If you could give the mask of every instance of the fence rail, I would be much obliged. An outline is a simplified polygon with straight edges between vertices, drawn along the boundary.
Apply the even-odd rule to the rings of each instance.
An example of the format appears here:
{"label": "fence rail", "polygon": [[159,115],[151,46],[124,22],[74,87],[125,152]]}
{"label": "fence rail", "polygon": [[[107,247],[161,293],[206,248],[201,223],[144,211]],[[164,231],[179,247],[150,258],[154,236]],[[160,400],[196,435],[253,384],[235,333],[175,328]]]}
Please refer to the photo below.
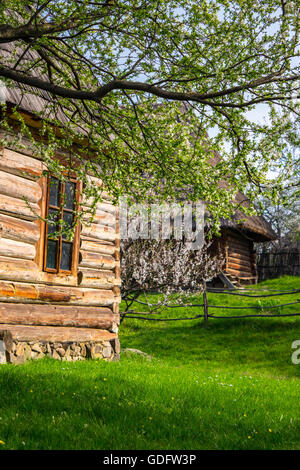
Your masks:
{"label": "fence rail", "polygon": [[[122,322],[126,318],[150,321],[167,322],[173,321],[192,320],[203,318],[206,323],[209,318],[226,319],[248,318],[283,317],[289,317],[300,316],[300,312],[284,313],[268,313],[233,315],[217,315],[209,313],[210,309],[244,310],[252,309],[269,311],[267,310],[277,309],[293,305],[300,304],[300,298],[294,301],[272,305],[252,305],[240,306],[216,305],[208,303],[207,293],[231,295],[256,299],[298,294],[300,293],[300,289],[296,289],[289,291],[280,291],[270,290],[272,294],[253,295],[244,293],[245,290],[250,291],[247,288],[235,289],[233,293],[230,289],[216,289],[208,288],[203,293],[203,303],[193,303],[183,304],[179,303],[171,305],[159,303],[155,304],[135,299],[130,305],[131,308],[135,303],[149,308],[149,312],[143,312],[129,309],[120,313]],[[150,316],[163,314],[160,310],[174,309],[172,308],[202,308],[203,312],[194,316],[190,317],[162,318],[153,318]],[[260,291],[265,292],[270,289],[253,289],[254,292]]]}

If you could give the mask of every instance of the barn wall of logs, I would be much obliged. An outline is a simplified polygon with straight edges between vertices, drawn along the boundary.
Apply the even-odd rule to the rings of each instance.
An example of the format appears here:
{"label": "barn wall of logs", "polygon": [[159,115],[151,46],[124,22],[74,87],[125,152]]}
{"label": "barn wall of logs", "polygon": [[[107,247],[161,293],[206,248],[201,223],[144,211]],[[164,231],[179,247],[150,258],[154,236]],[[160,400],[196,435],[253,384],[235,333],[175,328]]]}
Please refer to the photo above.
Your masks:
{"label": "barn wall of logs", "polygon": [[254,248],[254,244],[252,240],[241,232],[233,230],[225,230],[222,236],[223,245],[225,254],[225,260],[224,273],[233,280],[237,280],[241,284],[249,284],[256,283],[257,281],[256,256]]}
{"label": "barn wall of logs", "polygon": [[[42,237],[45,212],[45,177],[41,174],[45,168],[40,160],[8,148],[1,148],[0,153],[0,331],[11,331],[13,335],[17,335],[19,341],[31,342],[41,340],[47,343],[51,342],[47,328],[54,330],[56,343],[77,341],[81,329],[80,342],[85,343],[84,329],[86,332],[86,341],[90,343],[93,339],[93,332],[97,332],[95,342],[110,341],[115,344],[119,321],[120,283],[120,263],[118,229],[118,210],[108,199],[98,204],[94,221],[91,225],[83,224],[80,231],[80,244],[77,274],[54,274],[42,271],[43,243]],[[31,327],[32,341],[24,334]],[[82,203],[86,210],[92,201],[85,200]]]}

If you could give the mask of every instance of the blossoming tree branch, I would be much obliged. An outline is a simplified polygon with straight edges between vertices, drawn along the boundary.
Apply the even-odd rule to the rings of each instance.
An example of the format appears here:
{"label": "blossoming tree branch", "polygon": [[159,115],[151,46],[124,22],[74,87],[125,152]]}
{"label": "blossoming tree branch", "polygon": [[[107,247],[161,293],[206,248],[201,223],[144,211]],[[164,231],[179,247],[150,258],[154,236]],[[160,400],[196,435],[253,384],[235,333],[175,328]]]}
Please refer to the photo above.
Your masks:
{"label": "blossoming tree branch", "polygon": [[[59,145],[73,149],[72,156],[78,177],[84,179],[88,171],[100,178],[116,202],[122,193],[138,201],[176,198],[182,189],[187,199],[207,201],[209,212],[216,220],[230,216],[235,209],[233,201],[235,192],[240,189],[252,203],[261,194],[275,200],[294,170],[292,149],[299,144],[299,18],[300,6],[298,1],[282,0],[104,0],[5,0],[0,2],[0,78],[6,87],[18,87],[23,94],[30,93],[48,99],[48,104],[39,114],[43,120],[42,133],[48,144],[39,148],[51,172],[61,175],[62,165],[52,158]],[[88,194],[97,197],[94,186],[85,185]],[[281,156],[284,151],[289,160],[283,170]],[[59,134],[52,129],[54,124],[60,129]],[[10,113],[2,112],[3,122]]]}

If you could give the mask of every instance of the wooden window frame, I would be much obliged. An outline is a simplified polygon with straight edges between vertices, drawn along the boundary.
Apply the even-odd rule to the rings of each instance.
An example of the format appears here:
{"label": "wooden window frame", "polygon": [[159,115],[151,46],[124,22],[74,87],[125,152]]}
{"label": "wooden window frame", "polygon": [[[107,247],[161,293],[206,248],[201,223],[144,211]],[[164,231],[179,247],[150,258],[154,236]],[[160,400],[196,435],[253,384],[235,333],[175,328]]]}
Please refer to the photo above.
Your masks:
{"label": "wooden window frame", "polygon": [[[58,247],[56,257],[56,269],[47,267],[47,252],[48,230],[48,224],[45,220],[44,224],[43,245],[43,262],[42,267],[44,272],[55,275],[63,274],[66,275],[75,275],[77,274],[79,258],[80,234],[80,224],[78,223],[75,228],[73,241],[63,240],[62,235],[58,238]],[[63,207],[62,199],[65,194],[65,183],[60,181],[61,187],[59,191],[59,206],[50,205],[50,191],[51,179],[55,178],[55,176],[51,175],[49,177],[45,177],[46,192],[45,196],[46,200],[45,207],[45,219],[49,214],[49,209],[53,208],[59,212],[59,220],[62,220],[64,211],[72,213],[77,209],[79,209],[82,184],[74,176],[66,176],[67,180],[75,184],[75,201],[74,210]],[[71,259],[71,270],[64,270],[60,268],[61,261],[62,243],[63,241],[72,244]]]}

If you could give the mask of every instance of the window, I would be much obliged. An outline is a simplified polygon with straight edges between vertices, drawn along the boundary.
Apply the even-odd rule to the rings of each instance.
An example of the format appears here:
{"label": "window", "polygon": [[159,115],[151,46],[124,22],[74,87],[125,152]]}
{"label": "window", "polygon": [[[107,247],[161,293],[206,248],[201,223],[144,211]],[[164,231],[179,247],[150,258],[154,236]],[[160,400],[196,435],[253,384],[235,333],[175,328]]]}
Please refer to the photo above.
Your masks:
{"label": "window", "polygon": [[[77,226],[75,229],[75,234],[73,238],[69,239],[67,231],[73,228],[74,222],[74,212],[77,204],[79,191],[78,182],[71,178],[62,183],[55,177],[48,178],[47,194],[46,215],[47,221],[45,231],[44,271],[55,273],[62,272],[71,273],[77,265],[78,251],[78,245],[79,231]],[[66,232],[62,234],[62,228]]]}

